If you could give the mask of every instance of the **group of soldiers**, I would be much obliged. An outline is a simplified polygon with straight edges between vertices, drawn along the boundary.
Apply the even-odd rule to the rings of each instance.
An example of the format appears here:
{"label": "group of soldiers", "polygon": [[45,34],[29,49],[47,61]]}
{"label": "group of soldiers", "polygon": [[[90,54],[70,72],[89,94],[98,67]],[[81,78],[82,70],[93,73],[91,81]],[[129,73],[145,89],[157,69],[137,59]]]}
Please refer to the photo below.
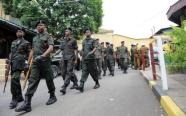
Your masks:
{"label": "group of soldiers", "polygon": [[[31,111],[31,104],[32,98],[38,87],[41,78],[45,78],[48,89],[50,95],[46,105],[51,105],[57,101],[55,94],[55,85],[53,79],[53,73],[51,67],[51,59],[50,54],[53,50],[54,44],[52,37],[48,34],[46,28],[47,26],[44,20],[39,20],[36,24],[37,35],[33,38],[32,45],[26,40],[24,38],[24,31],[22,28],[18,28],[16,33],[17,39],[12,42],[11,47],[11,52],[9,56],[9,61],[11,68],[11,89],[12,99],[9,108],[11,109],[15,109],[16,112],[20,112],[24,111],[29,112]],[[61,40],[60,50],[62,51],[62,58],[61,62],[62,66],[62,77],[64,81],[60,91],[63,95],[66,94],[66,90],[72,80],[73,85],[70,89],[75,89],[81,92],[84,92],[84,86],[87,79],[90,73],[92,78],[95,83],[94,90],[100,87],[99,79],[101,79],[101,76],[106,76],[107,69],[110,71],[109,75],[114,76],[115,66],[115,60],[117,60],[119,66],[123,72],[123,73],[127,73],[129,58],[129,53],[128,48],[124,45],[124,41],[121,42],[121,46],[117,48],[116,53],[114,50],[113,45],[108,42],[104,43],[104,42],[99,43],[99,39],[94,40],[91,36],[91,29],[87,28],[84,31],[85,38],[82,43],[82,51],[80,52],[82,59],[82,73],[81,78],[78,85],[78,79],[74,71],[74,67],[77,63],[78,57],[78,50],[77,41],[73,37],[71,28],[65,28],[65,36]],[[28,81],[28,86],[27,90],[25,94],[25,98],[23,98],[20,81],[21,76],[21,72],[25,70],[25,69],[29,64],[31,66],[30,75]],[[136,66],[137,59],[136,55],[138,51],[135,46],[132,46],[131,51],[131,59],[132,65]],[[18,103],[23,101],[25,102],[18,107]],[[28,62],[26,66],[25,60]]]}

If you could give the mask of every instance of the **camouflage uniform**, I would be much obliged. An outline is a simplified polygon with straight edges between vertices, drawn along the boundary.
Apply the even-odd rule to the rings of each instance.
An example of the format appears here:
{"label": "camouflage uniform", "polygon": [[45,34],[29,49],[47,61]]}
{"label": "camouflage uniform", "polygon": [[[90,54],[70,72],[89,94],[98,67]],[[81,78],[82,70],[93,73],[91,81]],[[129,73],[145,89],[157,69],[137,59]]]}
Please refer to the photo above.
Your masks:
{"label": "camouflage uniform", "polygon": [[106,49],[106,58],[107,66],[110,72],[110,75],[114,76],[114,72],[115,66],[114,68],[115,65],[114,52],[113,48],[110,46],[109,45]]}
{"label": "camouflage uniform", "polygon": [[126,73],[128,66],[128,51],[127,47],[123,46],[120,46],[119,49],[119,54],[120,58],[121,68],[124,72],[125,73]]}
{"label": "camouflage uniform", "polygon": [[70,38],[65,37],[62,41],[61,44],[61,50],[63,51],[62,54],[63,52],[62,65],[62,76],[64,79],[64,86],[63,84],[61,92],[64,94],[66,93],[66,89],[69,84],[70,84],[70,80],[72,80],[73,81],[75,86],[77,87],[77,83],[78,81],[76,76],[74,72],[73,71],[74,67],[74,63],[77,57],[75,54],[75,50],[77,50],[78,49],[77,42],[75,39],[70,37]]}
{"label": "camouflage uniform", "polygon": [[98,78],[100,79],[101,78],[101,74],[102,62],[101,49],[100,43],[98,42],[96,42],[96,49],[95,54],[97,67],[98,73]]}
{"label": "camouflage uniform", "polygon": [[14,108],[13,104],[17,102],[19,102],[23,101],[22,92],[21,88],[20,79],[21,73],[26,67],[25,61],[27,60],[30,50],[30,45],[28,41],[27,41],[23,38],[19,38],[17,39],[12,42],[11,49],[11,87],[12,101],[10,105],[10,108]]}
{"label": "camouflage uniform", "polygon": [[89,74],[90,74],[93,79],[94,80],[96,84],[94,88],[97,89],[95,88],[99,88],[100,84],[99,86],[98,75],[98,74],[96,62],[95,57],[95,53],[92,53],[92,50],[96,48],[96,43],[94,39],[90,38],[87,38],[83,40],[82,47],[82,73],[80,83],[79,89],[82,93],[84,90],[84,84],[87,79]]}

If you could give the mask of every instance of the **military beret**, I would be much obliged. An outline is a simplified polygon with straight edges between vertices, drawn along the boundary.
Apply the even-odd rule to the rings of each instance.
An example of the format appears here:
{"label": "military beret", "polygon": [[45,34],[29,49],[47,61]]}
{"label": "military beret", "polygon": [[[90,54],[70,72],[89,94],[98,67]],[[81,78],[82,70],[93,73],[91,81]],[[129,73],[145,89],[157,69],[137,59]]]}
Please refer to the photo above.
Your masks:
{"label": "military beret", "polygon": [[108,42],[106,42],[106,44],[111,44]]}
{"label": "military beret", "polygon": [[39,20],[38,23],[37,21],[35,26],[36,28],[38,24],[45,24],[46,26],[46,22],[44,20]]}
{"label": "military beret", "polygon": [[124,41],[121,41],[121,43],[124,43]]}
{"label": "military beret", "polygon": [[23,28],[18,27],[16,30],[17,33],[17,31],[21,31],[25,32],[25,29]]}
{"label": "military beret", "polygon": [[72,31],[72,28],[68,27],[64,29],[67,30]]}
{"label": "military beret", "polygon": [[91,29],[89,28],[85,28],[84,31],[85,34],[87,30],[91,31]]}
{"label": "military beret", "polygon": [[104,42],[101,42],[101,44],[104,44]]}

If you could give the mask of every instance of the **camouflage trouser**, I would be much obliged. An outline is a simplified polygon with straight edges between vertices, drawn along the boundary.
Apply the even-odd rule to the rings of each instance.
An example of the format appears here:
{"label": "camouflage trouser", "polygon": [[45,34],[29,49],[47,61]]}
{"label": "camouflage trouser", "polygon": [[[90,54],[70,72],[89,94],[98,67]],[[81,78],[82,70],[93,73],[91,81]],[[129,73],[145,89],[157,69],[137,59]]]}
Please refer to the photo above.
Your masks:
{"label": "camouflage trouser", "polygon": [[134,56],[131,56],[131,65],[133,68],[134,64]]}
{"label": "camouflage trouser", "polygon": [[89,75],[90,74],[94,81],[97,82],[98,80],[98,75],[96,61],[95,59],[85,59],[87,60],[83,60],[82,63],[82,73],[80,82],[83,82],[84,83],[87,79]]}
{"label": "camouflage trouser", "polygon": [[96,63],[98,72],[98,76],[101,76],[102,68],[102,59],[100,58],[101,59],[96,59]]}
{"label": "camouflage trouser", "polygon": [[106,58],[105,57],[102,61],[102,69],[105,73],[107,69],[107,67]]}
{"label": "camouflage trouser", "polygon": [[21,74],[21,71],[14,71],[13,73],[12,71],[11,78],[11,93],[13,98],[18,99],[20,97],[22,97],[22,93],[20,81],[21,76],[20,78]]}
{"label": "camouflage trouser", "polygon": [[46,82],[49,92],[50,93],[54,93],[55,91],[55,86],[53,80],[53,75],[51,67],[51,61],[49,60],[45,61],[42,61],[38,63],[37,62],[33,62],[32,66],[31,71],[30,77],[28,81],[29,82],[28,84],[27,93],[26,91],[26,96],[33,96],[38,86],[41,79],[41,78],[45,78]]}
{"label": "camouflage trouser", "polygon": [[78,80],[77,77],[73,71],[74,65],[74,61],[72,60],[63,60],[62,63],[62,76],[64,80],[64,85],[62,86],[67,87],[70,83],[71,80],[74,84],[77,84]]}
{"label": "camouflage trouser", "polygon": [[134,68],[137,69],[140,67],[140,61],[139,57],[134,57]]}
{"label": "camouflage trouser", "polygon": [[110,72],[110,73],[114,73],[115,66],[114,68],[115,64],[115,62],[114,58],[110,58],[108,59],[107,60],[107,66]]}
{"label": "camouflage trouser", "polygon": [[127,60],[128,62],[127,58],[120,58],[121,65],[122,69],[121,67],[122,70],[126,71],[128,67],[128,63]]}

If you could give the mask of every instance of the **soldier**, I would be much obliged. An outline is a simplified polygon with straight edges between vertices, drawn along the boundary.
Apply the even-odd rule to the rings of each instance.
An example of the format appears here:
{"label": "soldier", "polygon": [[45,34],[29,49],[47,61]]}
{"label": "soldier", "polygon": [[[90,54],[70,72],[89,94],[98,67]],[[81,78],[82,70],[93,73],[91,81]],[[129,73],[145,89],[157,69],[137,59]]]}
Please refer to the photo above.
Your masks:
{"label": "soldier", "polygon": [[62,75],[64,79],[64,85],[63,85],[61,90],[59,91],[63,94],[66,94],[66,89],[70,83],[70,80],[72,80],[74,84],[71,89],[74,89],[78,87],[78,81],[76,76],[74,72],[73,71],[75,64],[77,64],[78,53],[77,49],[78,50],[77,42],[71,35],[72,29],[70,28],[66,28],[65,31],[65,36],[62,40],[61,45],[61,49],[63,54],[62,63]]}
{"label": "soldier", "polygon": [[24,39],[24,30],[20,28],[18,28],[16,33],[17,39],[12,42],[11,49],[10,57],[11,71],[11,86],[12,102],[11,100],[9,108],[12,109],[16,108],[18,102],[22,102],[24,100],[22,95],[21,84],[20,85],[21,72],[24,71],[25,66],[26,66],[25,62],[27,59],[29,55],[30,49],[30,43]]}
{"label": "soldier", "polygon": [[112,47],[111,47],[109,42],[106,42],[106,58],[107,66],[110,72],[110,74],[108,74],[114,76],[114,66],[115,62],[114,57],[114,51]]}
{"label": "soldier", "polygon": [[139,51],[140,55],[140,69],[145,69],[145,67],[148,67],[149,63],[148,62],[149,56],[148,58],[148,53],[149,49],[146,47],[144,43],[142,43],[142,45]]}
{"label": "soldier", "polygon": [[138,48],[138,44],[134,44],[134,69],[137,70],[139,68],[140,64],[139,52]]}
{"label": "soldier", "polygon": [[94,90],[95,89],[96,89],[100,87],[99,81],[98,79],[98,75],[96,62],[95,57],[96,45],[95,40],[91,38],[91,30],[89,29],[85,29],[84,33],[86,37],[83,41],[82,46],[82,73],[80,82],[80,86],[78,88],[79,91],[82,92],[84,91],[84,84],[87,79],[89,74],[90,74],[95,82]]}
{"label": "soldier", "polygon": [[120,60],[119,51],[119,47],[116,47],[116,52],[115,53],[116,57],[116,61],[118,65],[118,69],[122,68],[121,67]]}
{"label": "soldier", "polygon": [[121,45],[119,49],[119,53],[121,65],[123,72],[123,73],[127,73],[128,63],[128,49],[125,45],[124,47],[124,40],[123,42],[122,40]]}
{"label": "soldier", "polygon": [[106,62],[106,48],[104,46],[104,42],[101,42],[101,53],[102,59],[101,57],[102,61],[102,64],[103,76],[106,76],[107,65]]}
{"label": "soldier", "polygon": [[135,45],[133,44],[131,44],[131,48],[130,52],[131,56],[131,68],[134,68],[134,53]]}
{"label": "soldier", "polygon": [[28,60],[30,64],[31,58],[33,58],[33,60],[30,77],[28,81],[29,81],[27,91],[25,95],[25,99],[23,104],[19,107],[16,108],[15,111],[18,112],[24,111],[29,112],[31,111],[31,100],[37,88],[42,77],[46,79],[46,83],[50,94],[50,96],[47,102],[46,101],[46,105],[50,105],[56,102],[57,100],[55,94],[55,88],[53,80],[53,76],[51,67],[51,63],[50,54],[53,50],[53,46],[54,46],[53,40],[50,36],[45,30],[46,30],[46,23],[42,20],[41,20],[36,23],[36,28],[38,32],[38,34],[33,38],[32,49],[30,53],[29,60]]}
{"label": "soldier", "polygon": [[98,72],[98,78],[101,79],[101,72],[102,64],[102,60],[101,57],[102,59],[101,52],[101,46],[99,42],[99,39],[96,39],[96,52],[95,50],[96,61]]}

